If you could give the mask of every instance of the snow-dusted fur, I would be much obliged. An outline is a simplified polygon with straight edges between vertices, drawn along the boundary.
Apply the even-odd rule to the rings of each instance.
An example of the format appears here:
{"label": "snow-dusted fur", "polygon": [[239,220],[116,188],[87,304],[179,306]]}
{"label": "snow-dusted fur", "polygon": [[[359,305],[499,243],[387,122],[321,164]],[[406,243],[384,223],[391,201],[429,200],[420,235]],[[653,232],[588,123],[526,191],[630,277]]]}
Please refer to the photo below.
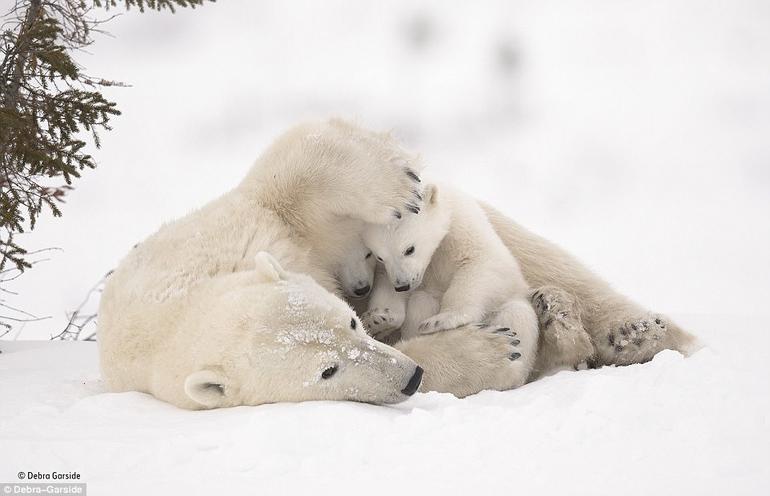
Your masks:
{"label": "snow-dusted fur", "polygon": [[529,376],[535,361],[538,341],[538,319],[529,301],[529,288],[514,257],[496,233],[476,200],[452,188],[429,185],[424,191],[425,205],[419,214],[409,213],[402,219],[385,225],[369,225],[364,232],[364,241],[384,266],[391,284],[383,284],[383,277],[378,278],[369,309],[364,315],[364,323],[380,337],[385,332],[400,328],[402,340],[409,340],[419,335],[444,331],[468,324],[486,323],[499,333],[508,336],[514,350],[509,357],[511,362],[509,380],[502,388],[507,389],[524,384]]}
{"label": "snow-dusted fur", "polygon": [[577,367],[584,363],[598,366],[611,364],[624,365],[649,361],[658,351],[672,349],[688,354],[699,346],[695,338],[675,324],[670,318],[643,308],[619,293],[558,246],[528,231],[490,206],[481,203],[487,217],[502,240],[518,261],[525,277],[531,286],[537,288],[532,294],[532,300],[540,318],[541,340],[536,372],[542,374],[564,367]]}

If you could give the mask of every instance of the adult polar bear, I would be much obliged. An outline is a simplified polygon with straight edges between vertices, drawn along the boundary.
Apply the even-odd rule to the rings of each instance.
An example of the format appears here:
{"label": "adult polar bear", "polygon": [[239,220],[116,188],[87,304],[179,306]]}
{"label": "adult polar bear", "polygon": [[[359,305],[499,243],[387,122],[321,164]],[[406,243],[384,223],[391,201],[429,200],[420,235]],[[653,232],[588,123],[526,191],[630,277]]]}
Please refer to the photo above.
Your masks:
{"label": "adult polar bear", "polygon": [[[513,350],[507,336],[468,326],[386,346],[366,336],[351,309],[334,294],[338,287],[329,268],[320,266],[313,247],[320,232],[327,242],[341,218],[381,224],[420,206],[419,196],[413,193],[417,175],[407,167],[410,158],[390,138],[335,120],[298,126],[280,137],[262,156],[244,181],[234,190],[180,220],[167,224],[130,252],[108,280],[100,303],[99,344],[102,372],[111,391],[142,390],[183,408],[203,408],[320,399],[344,399],[381,403],[402,401],[417,389],[421,373],[415,362],[426,368],[421,389],[447,391],[462,397],[485,389],[509,389],[518,378],[509,357]],[[518,260],[531,284],[564,286],[576,299],[570,308],[580,310],[604,363],[625,363],[625,344],[638,339],[635,318],[660,320],[625,300],[552,244],[531,235],[491,209],[486,209],[495,229]],[[654,346],[631,356],[638,361],[647,360],[656,349],[682,349],[690,337],[671,324],[655,331]],[[559,308],[556,289],[545,300],[549,309]],[[564,322],[579,315],[557,313]]]}
{"label": "adult polar bear", "polygon": [[165,225],[131,251],[108,279],[100,304],[99,344],[102,373],[112,391],[143,391],[181,407],[190,409],[321,399],[392,403],[404,400],[419,387],[422,372],[415,362],[431,364],[425,375],[425,387],[463,396],[486,388],[505,390],[512,387],[516,371],[508,358],[513,351],[507,337],[470,327],[455,329],[409,345],[404,354],[369,337],[350,307],[334,294],[337,288],[330,268],[319,265],[316,245],[328,240],[343,218],[370,223],[387,223],[404,212],[420,210],[419,180],[406,155],[392,139],[337,120],[297,126],[279,138],[261,157],[239,186],[190,215]]}

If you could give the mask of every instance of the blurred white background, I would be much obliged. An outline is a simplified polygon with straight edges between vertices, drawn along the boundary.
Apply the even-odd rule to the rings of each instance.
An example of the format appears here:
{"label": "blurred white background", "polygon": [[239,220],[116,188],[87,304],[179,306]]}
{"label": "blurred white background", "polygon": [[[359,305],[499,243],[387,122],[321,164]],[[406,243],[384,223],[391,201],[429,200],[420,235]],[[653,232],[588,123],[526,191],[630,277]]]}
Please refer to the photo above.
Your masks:
{"label": "blurred white background", "polygon": [[187,213],[233,187],[268,143],[288,126],[303,119],[343,116],[377,129],[391,129],[423,157],[432,173],[499,207],[522,224],[564,246],[625,293],[656,310],[676,314],[759,314],[770,296],[770,1],[618,0],[448,2],[444,1],[300,1],[222,0],[199,9],[169,14],[129,12],[106,26],[115,37],[99,37],[90,52],[78,58],[90,73],[132,85],[108,91],[123,113],[104,137],[97,170],[86,172],[66,201],[63,219],[44,218],[23,243],[29,248],[62,247],[15,283],[15,306],[53,319],[29,324],[4,338],[45,339],[65,326],[65,311],[75,308],[91,286],[133,246],[165,222]]}

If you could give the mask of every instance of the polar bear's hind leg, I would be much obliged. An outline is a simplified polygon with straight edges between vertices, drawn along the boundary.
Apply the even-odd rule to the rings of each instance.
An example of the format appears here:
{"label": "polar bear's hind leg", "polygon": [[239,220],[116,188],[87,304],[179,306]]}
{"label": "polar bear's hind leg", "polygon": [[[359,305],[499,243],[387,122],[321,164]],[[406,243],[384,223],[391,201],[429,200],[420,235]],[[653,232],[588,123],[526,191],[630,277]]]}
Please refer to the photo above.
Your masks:
{"label": "polar bear's hind leg", "polygon": [[[604,334],[597,339],[597,349],[604,363],[623,365],[635,363],[641,363],[651,360],[655,354],[664,349],[676,349],[686,352],[682,338],[690,337],[664,316],[657,314],[648,314],[639,317],[616,323],[608,328]],[[684,340],[689,343],[689,338]]]}
{"label": "polar bear's hind leg", "polygon": [[584,327],[581,318],[581,311],[576,298],[565,290],[552,286],[544,286],[532,291],[531,300],[534,309],[538,316],[540,328],[540,345],[533,378],[565,369],[576,369],[593,362],[592,357],[596,353],[590,336]]}

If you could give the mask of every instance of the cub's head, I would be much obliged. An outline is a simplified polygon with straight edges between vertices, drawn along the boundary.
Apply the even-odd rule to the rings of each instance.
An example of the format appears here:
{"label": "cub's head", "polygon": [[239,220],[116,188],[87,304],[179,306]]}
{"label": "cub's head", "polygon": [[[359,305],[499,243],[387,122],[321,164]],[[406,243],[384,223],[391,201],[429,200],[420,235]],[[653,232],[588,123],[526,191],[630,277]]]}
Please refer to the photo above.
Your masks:
{"label": "cub's head", "polygon": [[335,274],[341,286],[345,296],[355,299],[363,298],[369,295],[373,285],[375,271],[376,261],[370,249],[368,249],[359,236],[356,236],[355,241],[349,244],[347,248],[341,257],[342,261],[336,269]]}
{"label": "cub's head", "polygon": [[414,393],[420,384],[422,371],[413,361],[396,350],[376,341],[367,335],[359,319],[346,303],[321,287],[310,276],[285,271],[272,256],[263,252],[257,255],[255,271],[243,277],[254,277],[253,284],[246,283],[241,288],[225,293],[216,301],[212,302],[212,310],[203,317],[202,342],[196,351],[191,371],[183,378],[184,393],[191,408],[210,408],[289,401],[326,400],[348,400],[381,404],[402,402]]}
{"label": "cub's head", "polygon": [[369,225],[364,231],[364,242],[380,262],[384,264],[390,280],[397,291],[408,291],[419,287],[433,255],[449,229],[450,217],[449,210],[439,198],[438,189],[435,185],[428,185],[425,190],[425,200],[423,209],[417,214],[408,214],[400,220],[388,225]]}

